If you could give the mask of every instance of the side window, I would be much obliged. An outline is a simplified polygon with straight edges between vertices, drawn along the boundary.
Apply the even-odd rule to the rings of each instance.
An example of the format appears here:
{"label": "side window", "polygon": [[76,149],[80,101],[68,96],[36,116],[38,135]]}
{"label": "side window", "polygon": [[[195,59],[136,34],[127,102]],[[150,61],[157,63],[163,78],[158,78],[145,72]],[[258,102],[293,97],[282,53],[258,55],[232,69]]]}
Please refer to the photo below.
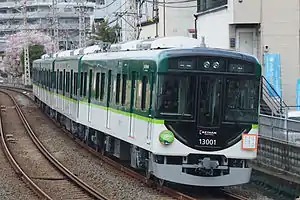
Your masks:
{"label": "side window", "polygon": [[70,72],[66,72],[66,93],[69,93],[70,91]]}
{"label": "side window", "polygon": [[80,96],[83,96],[83,92],[84,78],[84,74],[82,71],[80,74]]}
{"label": "side window", "polygon": [[66,72],[64,68],[63,73],[63,96],[65,94],[66,88]]}
{"label": "side window", "polygon": [[94,95],[93,92],[93,71],[91,68],[89,71],[89,76],[88,87],[87,85],[88,89],[88,97],[90,101],[90,98]]}
{"label": "side window", "polygon": [[121,88],[121,74],[117,74],[116,81],[116,97],[115,95],[116,99],[116,104],[120,104],[120,100]]}
{"label": "side window", "polygon": [[96,73],[96,77],[95,90],[95,99],[99,99],[100,89],[100,73],[98,73],[100,72]]}
{"label": "side window", "polygon": [[134,108],[135,106],[136,101],[137,103],[137,98],[135,97],[137,97],[136,93],[137,95],[137,80],[136,82],[137,78],[137,72],[133,71],[132,72],[131,84],[130,97],[131,104]]}
{"label": "side window", "polygon": [[141,97],[141,108],[142,110],[149,109],[150,103],[150,86],[149,82],[148,77],[144,75],[142,78],[142,82]]}
{"label": "side window", "polygon": [[61,71],[59,71],[59,90],[62,90],[63,80],[63,72]]}
{"label": "side window", "polygon": [[111,102],[111,98],[112,94],[111,95],[112,84],[113,86],[112,81],[112,70],[109,70],[108,73],[108,78],[107,81],[108,85],[107,89],[108,87],[107,94],[107,98],[108,102]]}
{"label": "side window", "polygon": [[57,74],[56,79],[56,84],[57,88],[56,86],[57,89],[56,90],[58,94],[58,90],[60,86],[59,85],[59,71],[57,68],[57,71],[56,76]]}
{"label": "side window", "polygon": [[122,77],[122,93],[121,100],[121,104],[124,106],[126,102],[126,92],[127,86],[126,88],[127,84],[126,86],[127,82],[127,74],[123,74]]}
{"label": "side window", "polygon": [[83,88],[84,86],[83,95],[85,98],[87,94],[87,72],[84,72],[84,83]]}
{"label": "side window", "polygon": [[78,79],[78,73],[74,73],[74,95],[77,95]]}
{"label": "side window", "polygon": [[70,86],[70,97],[72,97],[73,91],[73,70],[71,70],[70,79],[69,78]]}
{"label": "side window", "polygon": [[102,101],[104,99],[105,93],[105,73],[101,73],[101,77],[100,88],[100,100]]}

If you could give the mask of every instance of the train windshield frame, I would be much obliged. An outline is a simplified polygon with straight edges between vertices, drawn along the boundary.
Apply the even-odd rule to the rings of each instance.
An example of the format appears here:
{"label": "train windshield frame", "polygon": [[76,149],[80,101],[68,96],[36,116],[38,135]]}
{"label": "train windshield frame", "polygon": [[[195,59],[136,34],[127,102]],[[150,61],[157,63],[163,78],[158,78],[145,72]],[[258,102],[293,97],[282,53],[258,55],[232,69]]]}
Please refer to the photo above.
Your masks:
{"label": "train windshield frame", "polygon": [[[197,124],[204,127],[216,127],[224,123],[234,124],[235,123],[257,123],[258,120],[259,104],[260,77],[254,74],[244,73],[228,73],[224,71],[216,73],[212,72],[195,71],[189,72],[186,70],[169,70],[169,72],[158,73],[158,88],[156,110],[156,117],[167,119],[173,121],[197,121]],[[232,65],[228,64],[226,67],[232,70],[238,70],[242,68],[243,61],[239,62],[234,61]],[[255,68],[255,63],[251,63]]]}

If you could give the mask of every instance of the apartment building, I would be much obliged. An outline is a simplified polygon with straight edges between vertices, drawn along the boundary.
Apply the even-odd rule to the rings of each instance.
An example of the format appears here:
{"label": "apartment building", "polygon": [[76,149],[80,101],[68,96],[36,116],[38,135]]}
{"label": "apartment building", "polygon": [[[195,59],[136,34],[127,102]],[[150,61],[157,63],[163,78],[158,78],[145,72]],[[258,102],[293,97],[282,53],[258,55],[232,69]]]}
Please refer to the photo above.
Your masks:
{"label": "apartment building", "polygon": [[[79,10],[78,12],[79,4],[74,0],[58,0],[57,11],[58,15],[59,33],[59,44],[61,49],[66,49],[77,48],[79,41]],[[38,30],[43,31],[49,34],[53,34],[52,29],[52,0],[27,0],[27,16],[28,28],[34,30]],[[6,0],[0,0],[0,37],[12,34],[24,28],[23,24],[24,16],[22,12],[22,8],[24,1]],[[85,7],[85,13],[84,11],[86,32],[90,32],[91,28],[91,19],[94,13],[95,3],[91,0],[82,2]]]}

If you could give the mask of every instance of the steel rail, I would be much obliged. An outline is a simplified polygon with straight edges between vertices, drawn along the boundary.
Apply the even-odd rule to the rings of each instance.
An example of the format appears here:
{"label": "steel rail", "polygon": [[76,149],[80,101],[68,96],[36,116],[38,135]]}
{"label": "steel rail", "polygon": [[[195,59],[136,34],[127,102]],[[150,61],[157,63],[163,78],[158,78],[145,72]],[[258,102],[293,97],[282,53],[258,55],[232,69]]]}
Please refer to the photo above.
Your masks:
{"label": "steel rail", "polygon": [[23,124],[32,140],[43,155],[61,172],[65,175],[73,182],[83,189],[85,191],[98,200],[109,200],[109,198],[100,193],[96,190],[83,181],[75,175],[64,166],[53,156],[50,153],[44,146],[37,137],[31,127],[23,113],[21,109],[16,101],[13,96],[12,96],[8,93],[2,90],[0,90],[0,92],[5,94],[10,97],[10,99],[14,102],[16,110],[18,114],[21,119]]}

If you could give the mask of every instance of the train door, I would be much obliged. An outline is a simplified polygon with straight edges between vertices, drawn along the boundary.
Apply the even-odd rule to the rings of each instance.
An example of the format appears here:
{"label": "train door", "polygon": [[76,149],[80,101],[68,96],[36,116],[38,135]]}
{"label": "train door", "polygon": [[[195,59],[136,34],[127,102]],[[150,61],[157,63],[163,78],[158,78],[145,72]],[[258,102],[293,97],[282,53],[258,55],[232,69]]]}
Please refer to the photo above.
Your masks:
{"label": "train door", "polygon": [[107,84],[107,94],[106,105],[107,109],[106,124],[106,128],[109,129],[110,129],[110,123],[111,115],[111,111],[109,107],[110,107],[111,96],[112,88],[112,70],[110,70],[108,71]]}
{"label": "train door", "polygon": [[129,137],[134,138],[135,124],[134,110],[134,106],[136,101],[136,97],[137,81],[137,72],[133,71],[131,73],[131,83],[130,100],[130,120]]}
{"label": "train door", "polygon": [[[142,77],[142,81],[143,85],[142,90],[142,110],[144,109],[150,118],[147,123],[147,134],[146,141],[149,146],[151,143],[152,134],[153,126],[152,106],[153,89],[154,75],[153,70],[152,72],[151,67],[146,75]],[[145,64],[144,66],[144,72],[145,70]]]}
{"label": "train door", "polygon": [[92,116],[92,105],[91,101],[93,90],[92,92],[93,86],[93,68],[89,68],[88,86],[88,122],[91,122],[92,118],[91,120]]}

